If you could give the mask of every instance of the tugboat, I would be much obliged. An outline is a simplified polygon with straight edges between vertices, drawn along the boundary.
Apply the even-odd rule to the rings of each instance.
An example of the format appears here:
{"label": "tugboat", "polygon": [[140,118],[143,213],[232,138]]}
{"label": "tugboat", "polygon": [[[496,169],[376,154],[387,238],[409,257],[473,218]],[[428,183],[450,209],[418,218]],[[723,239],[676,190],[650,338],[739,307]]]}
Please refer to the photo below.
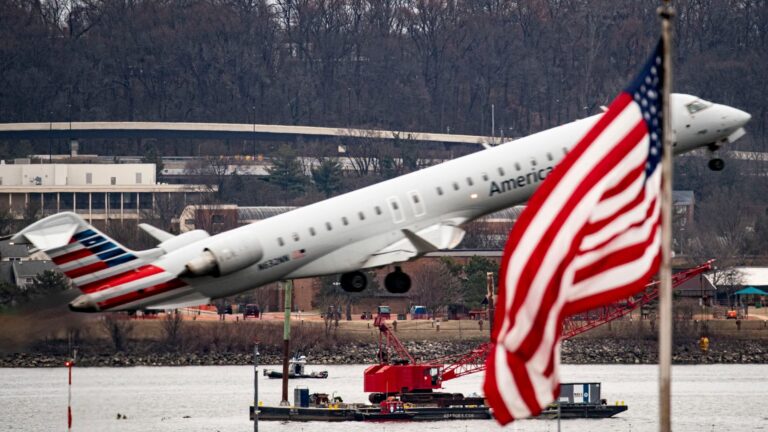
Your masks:
{"label": "tugboat", "polygon": [[[307,362],[306,356],[302,355],[297,357],[295,356],[289,360],[289,372],[288,377],[289,379],[300,378],[311,378],[324,379],[328,377],[328,372],[326,371],[313,372],[307,373],[305,370],[305,366]],[[264,369],[263,374],[269,378],[278,379],[282,379],[283,375],[282,371]]]}

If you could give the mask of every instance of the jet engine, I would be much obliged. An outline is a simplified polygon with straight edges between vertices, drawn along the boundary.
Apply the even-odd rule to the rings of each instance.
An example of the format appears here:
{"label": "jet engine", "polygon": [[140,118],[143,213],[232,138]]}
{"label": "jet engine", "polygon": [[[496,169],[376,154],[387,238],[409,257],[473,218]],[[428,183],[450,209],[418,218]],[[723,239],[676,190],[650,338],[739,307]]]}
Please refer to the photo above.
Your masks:
{"label": "jet engine", "polygon": [[245,231],[221,238],[215,237],[204,249],[200,256],[188,262],[185,267],[190,274],[197,276],[204,276],[211,275],[216,277],[232,273],[257,263],[263,256],[262,248],[255,233]]}

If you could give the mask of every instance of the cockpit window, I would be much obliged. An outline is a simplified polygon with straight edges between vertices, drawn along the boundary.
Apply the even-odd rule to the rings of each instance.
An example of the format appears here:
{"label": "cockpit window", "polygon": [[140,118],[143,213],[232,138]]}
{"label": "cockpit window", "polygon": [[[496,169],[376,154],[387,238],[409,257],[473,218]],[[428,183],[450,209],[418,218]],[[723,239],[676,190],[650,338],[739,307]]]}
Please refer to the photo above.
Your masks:
{"label": "cockpit window", "polygon": [[713,105],[709,102],[702,100],[699,99],[692,102],[686,105],[687,108],[690,114],[693,114],[703,110]]}

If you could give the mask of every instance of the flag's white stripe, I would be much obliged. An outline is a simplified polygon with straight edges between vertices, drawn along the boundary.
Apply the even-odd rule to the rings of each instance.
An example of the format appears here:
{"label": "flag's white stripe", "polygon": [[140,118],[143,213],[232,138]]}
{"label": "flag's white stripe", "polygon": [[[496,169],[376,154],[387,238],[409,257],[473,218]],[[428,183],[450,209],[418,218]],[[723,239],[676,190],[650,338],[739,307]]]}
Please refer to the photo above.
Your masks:
{"label": "flag's white stripe", "polygon": [[[582,253],[575,257],[572,262],[576,265],[574,268],[579,269],[593,264],[601,259],[606,255],[618,250],[646,240],[650,237],[650,231],[656,224],[660,210],[660,205],[656,205],[653,212],[650,217],[646,218],[647,210],[658,197],[654,193],[654,186],[658,191],[658,186],[657,182],[647,181],[646,193],[644,201],[627,213],[634,214],[635,218],[623,217],[617,218],[617,222],[624,222],[624,226],[619,226],[617,232],[621,234],[614,238],[608,243],[597,249]],[[635,222],[642,221],[644,222],[640,225],[630,228]],[[592,249],[582,245],[581,250]],[[652,176],[659,177],[661,173],[654,173]]]}
{"label": "flag's white stripe", "polygon": [[497,389],[506,407],[515,418],[523,418],[527,417],[531,414],[521,396],[519,392],[506,359],[507,352],[502,345],[496,345],[493,353],[491,354],[495,356],[495,368],[494,373],[498,384]]}
{"label": "flag's white stripe", "polygon": [[[635,199],[644,185],[645,174],[643,170],[635,178],[632,183],[623,190],[615,195],[601,200],[596,206],[589,222],[594,223],[611,216],[621,210],[623,206]],[[647,160],[649,147],[648,147],[647,133],[616,167],[621,167],[621,170],[613,170],[609,173],[610,179],[610,183],[606,185],[606,191],[612,189],[625,178],[628,173]]]}
{"label": "flag's white stripe", "polygon": [[[613,220],[607,224],[598,231],[590,235],[584,237],[580,246],[580,250],[587,251],[596,247],[614,237],[624,231],[628,227],[641,222],[645,220],[649,209],[652,206],[657,194],[653,191],[658,189],[659,185],[656,180],[660,175],[654,173],[643,185],[645,192],[642,200],[632,207],[627,209],[620,214]],[[637,196],[639,192],[634,193]]]}
{"label": "flag's white stripe", "polygon": [[646,249],[643,255],[638,259],[620,266],[613,267],[609,269],[583,281],[573,288],[569,300],[574,301],[612,290],[638,280],[639,275],[644,274],[651,266],[655,258],[660,252],[661,234],[660,230],[656,230],[652,241]]}
{"label": "flag's white stripe", "polygon": [[[505,281],[507,287],[518,287],[519,276],[543,234],[551,225],[552,215],[560,213],[563,202],[568,200],[585,176],[593,170],[595,163],[610,152],[618,141],[624,138],[641,119],[641,114],[636,105],[630,104],[595,140],[588,150],[597,149],[592,152],[588,151],[575,163],[534,217],[509,260]],[[552,244],[539,265],[524,302],[534,305],[539,304],[554,273],[567,253],[575,233],[582,227],[606,188],[600,186],[611,179],[607,176],[599,181],[597,185],[587,192],[574,208],[558,231]],[[515,319],[516,325],[510,329],[511,321],[509,315],[505,317],[498,339],[511,351],[515,351],[529,331],[537,308],[524,306],[519,309]],[[505,310],[509,310],[514,296],[514,289],[508,289],[506,295]]]}
{"label": "flag's white stripe", "polygon": [[566,301],[567,291],[565,291],[566,285],[561,284],[561,288],[556,301],[548,311],[543,332],[543,336],[534,354],[529,361],[529,375],[536,391],[537,398],[541,405],[551,402],[553,390],[559,381],[558,371],[559,367],[559,356],[554,358],[555,364],[551,377],[544,377],[544,371],[550,361],[550,356],[554,347],[558,342],[559,335],[561,331],[558,318]]}

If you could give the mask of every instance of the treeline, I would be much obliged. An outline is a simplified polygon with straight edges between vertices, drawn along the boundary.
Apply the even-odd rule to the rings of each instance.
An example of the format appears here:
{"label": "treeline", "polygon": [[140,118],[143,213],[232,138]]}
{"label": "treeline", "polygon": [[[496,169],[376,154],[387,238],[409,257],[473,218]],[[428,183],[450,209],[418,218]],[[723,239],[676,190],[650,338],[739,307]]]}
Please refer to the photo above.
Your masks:
{"label": "treeline", "polygon": [[[660,25],[655,11],[659,1],[611,0],[0,0],[0,122],[125,120],[262,123],[362,127],[518,137],[598,112],[634,75],[656,41]],[[747,134],[734,148],[768,151],[768,84],[764,72],[768,67],[768,3],[764,0],[677,0],[675,6],[674,90],[744,109],[753,115]],[[295,156],[330,157],[330,147],[302,143],[289,150],[271,147],[269,156],[276,164],[266,182],[246,176],[231,176],[221,169],[225,162],[214,158],[198,167],[201,182],[218,186],[210,201],[249,205],[303,205],[419,168],[417,161],[437,156],[411,142],[383,146],[360,137],[346,138],[357,143],[347,154],[359,162],[354,173],[342,173],[338,164],[330,160],[310,173],[299,165]],[[766,163],[757,159],[727,160],[725,172],[708,172],[702,158],[678,158],[674,188],[696,191],[695,223],[680,232],[678,243],[684,254],[733,257],[732,262],[746,262],[749,256],[764,255],[768,231]],[[164,155],[224,155],[256,152],[257,143],[195,143],[181,140],[158,143]],[[89,150],[101,154],[152,154],[154,149],[129,141]],[[49,143],[31,143],[40,148],[0,142],[0,157],[47,151]],[[65,151],[64,143],[53,151]]]}
{"label": "treeline", "polygon": [[[263,123],[368,127],[505,136],[520,136],[597,112],[629,80],[652,47],[659,32],[658,1],[613,0],[257,0],[1,0],[0,15],[0,122],[125,120]],[[675,89],[746,109],[754,115],[751,140],[765,145],[766,106],[763,96],[768,88],[763,72],[768,66],[768,6],[765,1],[725,0],[677,0]]]}

